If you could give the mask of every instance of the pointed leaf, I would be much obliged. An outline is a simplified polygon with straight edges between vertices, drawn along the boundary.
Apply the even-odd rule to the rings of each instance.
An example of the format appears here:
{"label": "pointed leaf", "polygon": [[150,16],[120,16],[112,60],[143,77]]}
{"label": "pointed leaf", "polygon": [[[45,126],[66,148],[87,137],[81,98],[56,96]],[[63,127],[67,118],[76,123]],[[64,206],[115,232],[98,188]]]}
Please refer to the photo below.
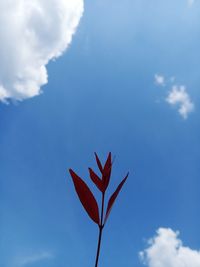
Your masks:
{"label": "pointed leaf", "polygon": [[69,169],[69,171],[73,180],[74,186],[80,200],[83,206],[90,217],[95,223],[99,224],[100,221],[99,216],[99,210],[97,202],[93,194],[85,182],[71,169]]}
{"label": "pointed leaf", "polygon": [[98,156],[96,152],[95,153],[96,161],[98,166],[101,173],[103,173],[103,168]]}
{"label": "pointed leaf", "polygon": [[94,171],[90,168],[89,169],[90,177],[91,179],[98,188],[101,192],[102,190],[102,181]]}
{"label": "pointed leaf", "polygon": [[117,188],[110,198],[108,204],[106,213],[104,221],[104,225],[105,224],[108,218],[114,203],[121,189],[125,182],[128,177],[129,173],[126,176],[121,182],[118,186]]}
{"label": "pointed leaf", "polygon": [[111,160],[111,152],[109,152],[106,162],[104,166],[104,171],[110,169],[112,163]]}
{"label": "pointed leaf", "polygon": [[104,186],[104,191],[106,190],[109,184],[111,173],[112,165],[111,152],[109,152],[106,162],[104,166],[103,173],[103,178],[102,178]]}

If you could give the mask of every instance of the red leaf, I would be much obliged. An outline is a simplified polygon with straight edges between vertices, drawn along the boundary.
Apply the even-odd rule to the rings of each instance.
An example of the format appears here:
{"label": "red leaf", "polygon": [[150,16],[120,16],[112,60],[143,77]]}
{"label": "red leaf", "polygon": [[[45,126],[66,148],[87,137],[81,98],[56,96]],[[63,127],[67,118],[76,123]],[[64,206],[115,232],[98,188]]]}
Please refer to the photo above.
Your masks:
{"label": "red leaf", "polygon": [[98,224],[100,223],[99,214],[99,210],[97,202],[93,194],[85,182],[71,169],[69,169],[69,171],[73,180],[74,186],[80,200],[83,206],[90,217],[94,222]]}
{"label": "red leaf", "polygon": [[96,153],[95,151],[95,153],[96,161],[100,171],[101,171],[102,174],[103,172],[103,168],[98,156]]}
{"label": "red leaf", "polygon": [[91,179],[101,192],[102,192],[102,181],[94,171],[90,168],[89,167],[90,177]]}
{"label": "red leaf", "polygon": [[125,182],[128,177],[129,173],[126,176],[121,182],[118,186],[117,188],[110,198],[108,204],[106,213],[104,221],[104,225],[105,224],[107,220],[112,208],[115,201],[121,189]]}
{"label": "red leaf", "polygon": [[109,152],[108,157],[104,166],[103,171],[103,177],[104,191],[106,190],[109,184],[111,174],[112,164],[111,156],[111,152]]}
{"label": "red leaf", "polygon": [[109,152],[106,162],[104,166],[104,171],[110,169],[112,163],[111,160],[111,152]]}

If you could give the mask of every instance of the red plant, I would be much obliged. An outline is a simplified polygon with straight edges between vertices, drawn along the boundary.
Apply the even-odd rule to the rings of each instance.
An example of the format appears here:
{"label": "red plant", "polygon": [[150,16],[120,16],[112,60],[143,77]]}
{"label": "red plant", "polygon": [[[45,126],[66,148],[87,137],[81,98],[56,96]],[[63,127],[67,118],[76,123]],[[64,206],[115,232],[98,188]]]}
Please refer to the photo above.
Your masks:
{"label": "red plant", "polygon": [[74,183],[75,189],[82,204],[91,219],[98,225],[99,229],[99,234],[97,250],[96,256],[95,267],[97,267],[98,263],[101,245],[102,232],[110,213],[114,203],[119,193],[125,182],[128,177],[128,173],[118,186],[114,192],[111,196],[108,202],[106,213],[104,215],[105,194],[109,184],[110,180],[113,162],[112,161],[112,157],[110,152],[104,165],[103,166],[97,154],[95,153],[96,162],[100,171],[100,178],[90,167],[89,170],[90,178],[100,191],[102,195],[101,212],[99,216],[99,208],[96,200],[93,194],[85,182],[71,169],[69,169],[70,174]]}

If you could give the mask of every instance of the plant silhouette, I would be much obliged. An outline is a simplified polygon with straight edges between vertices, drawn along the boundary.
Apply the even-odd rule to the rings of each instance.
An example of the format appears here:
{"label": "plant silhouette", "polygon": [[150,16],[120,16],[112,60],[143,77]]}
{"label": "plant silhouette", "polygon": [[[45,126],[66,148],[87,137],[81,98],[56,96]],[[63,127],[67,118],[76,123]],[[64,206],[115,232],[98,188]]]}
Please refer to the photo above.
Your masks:
{"label": "plant silhouette", "polygon": [[88,214],[91,219],[98,225],[99,229],[99,233],[97,249],[96,255],[95,266],[96,267],[98,266],[100,252],[101,246],[102,235],[103,229],[106,223],[114,203],[121,189],[128,178],[129,172],[125,177],[120,183],[114,192],[111,196],[108,202],[107,207],[105,214],[104,213],[105,199],[105,195],[110,181],[113,162],[111,152],[109,152],[106,162],[103,166],[97,154],[95,153],[96,162],[98,166],[100,173],[100,177],[92,170],[94,169],[89,168],[89,174],[92,181],[97,187],[100,192],[102,197],[101,202],[101,210],[99,215],[99,208],[96,200],[93,194],[86,183],[70,168],[69,171],[73,181],[75,189],[82,204],[85,210]]}

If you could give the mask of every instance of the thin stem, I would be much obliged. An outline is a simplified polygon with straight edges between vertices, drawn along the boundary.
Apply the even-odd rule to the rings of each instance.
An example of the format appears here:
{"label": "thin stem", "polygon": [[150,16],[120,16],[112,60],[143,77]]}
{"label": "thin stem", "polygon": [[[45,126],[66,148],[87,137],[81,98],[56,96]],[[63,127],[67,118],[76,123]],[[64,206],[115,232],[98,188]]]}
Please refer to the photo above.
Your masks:
{"label": "thin stem", "polygon": [[101,216],[99,228],[99,235],[98,242],[97,251],[96,258],[95,267],[98,267],[98,263],[99,257],[101,246],[102,233],[103,229],[104,225],[103,227],[103,223],[104,207],[104,202],[105,194],[103,191],[102,196],[102,203],[101,212]]}
{"label": "thin stem", "polygon": [[104,229],[101,227],[99,227],[99,235],[98,244],[96,258],[95,267],[99,266],[98,265],[99,256],[100,252],[101,244],[102,231]]}

